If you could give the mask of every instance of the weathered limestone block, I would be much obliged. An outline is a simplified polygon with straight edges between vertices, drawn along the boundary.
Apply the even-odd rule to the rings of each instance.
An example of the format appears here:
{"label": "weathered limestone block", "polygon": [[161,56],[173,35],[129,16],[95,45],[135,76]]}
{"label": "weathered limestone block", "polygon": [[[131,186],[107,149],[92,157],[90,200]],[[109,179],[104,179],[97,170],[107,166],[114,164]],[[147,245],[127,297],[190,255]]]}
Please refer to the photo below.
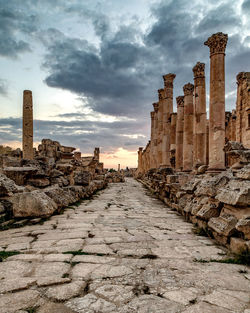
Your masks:
{"label": "weathered limestone block", "polygon": [[234,217],[234,216],[227,214],[225,214],[218,217],[213,217],[209,220],[208,225],[209,229],[210,228],[216,233],[221,236],[229,237],[230,236],[234,233],[236,229],[235,227],[237,223],[237,218]]}
{"label": "weathered limestone block", "polygon": [[193,193],[197,188],[200,183],[202,183],[201,179],[199,178],[195,178],[189,181],[181,187],[181,190],[185,191],[189,193]]}
{"label": "weathered limestone block", "polygon": [[71,193],[66,190],[61,188],[58,186],[51,186],[53,187],[49,187],[44,190],[44,193],[53,200],[55,201],[55,202],[58,206],[58,208],[60,208],[68,206],[69,204],[74,202],[74,198],[73,200],[72,197]]}
{"label": "weathered limestone block", "polygon": [[36,191],[20,193],[21,194],[15,194],[15,195],[11,197],[10,201],[12,202],[13,206],[13,213],[14,217],[47,217],[53,214],[57,209],[57,204],[43,192],[36,190]]}
{"label": "weathered limestone block", "polygon": [[244,219],[240,219],[236,225],[236,229],[244,234],[245,239],[246,239],[250,240],[250,214],[249,217]]}
{"label": "weathered limestone block", "polygon": [[236,177],[242,179],[246,180],[250,180],[250,166],[248,166],[250,165],[246,166],[237,172],[235,174]]}
{"label": "weathered limestone block", "polygon": [[48,178],[32,178],[27,180],[27,184],[29,184],[35,187],[41,188],[46,187],[50,185],[50,182]]}
{"label": "weathered limestone block", "polygon": [[5,175],[0,173],[0,196],[7,196],[12,195],[12,193],[18,192],[18,189],[14,181],[10,179],[6,176]]}
{"label": "weathered limestone block", "polygon": [[230,205],[239,206],[246,206],[244,207],[250,206],[250,185],[248,181],[231,180],[227,185],[222,188],[219,189],[216,198],[217,199],[222,202]]}
{"label": "weathered limestone block", "polygon": [[202,206],[202,208],[197,212],[196,216],[204,220],[208,220],[213,217],[217,217],[220,215],[221,207],[220,203],[218,201],[212,200],[214,201],[210,201]]}
{"label": "weathered limestone block", "polygon": [[28,178],[37,173],[38,169],[33,167],[7,167],[3,169],[3,173],[9,178],[13,180],[17,185],[22,186],[26,184],[27,177]]}
{"label": "weathered limestone block", "polygon": [[197,214],[201,208],[209,202],[209,198],[205,196],[201,196],[203,197],[195,198],[194,199],[195,201],[193,207],[192,205],[191,214],[193,215],[197,215]]}
{"label": "weathered limestone block", "polygon": [[68,163],[65,164],[59,163],[56,165],[56,169],[64,173],[64,175],[68,175],[71,174],[74,168],[73,165],[72,165]]}
{"label": "weathered limestone block", "polygon": [[76,185],[88,186],[92,178],[91,172],[90,174],[88,171],[77,171],[75,172],[74,173],[74,181]]}
{"label": "weathered limestone block", "polygon": [[226,185],[230,179],[235,179],[231,170],[229,170],[224,172],[223,172],[213,177],[205,177],[203,178],[195,191],[195,195],[198,196],[203,196],[201,195],[207,196],[214,197],[217,195],[218,189]]}
{"label": "weathered limestone block", "polygon": [[55,178],[59,177],[64,175],[64,173],[56,169],[53,169],[51,172],[50,177]]}
{"label": "weathered limestone block", "polygon": [[230,249],[233,253],[237,254],[241,254],[243,252],[248,250],[249,241],[247,241],[243,239],[239,238],[231,237],[230,240]]}

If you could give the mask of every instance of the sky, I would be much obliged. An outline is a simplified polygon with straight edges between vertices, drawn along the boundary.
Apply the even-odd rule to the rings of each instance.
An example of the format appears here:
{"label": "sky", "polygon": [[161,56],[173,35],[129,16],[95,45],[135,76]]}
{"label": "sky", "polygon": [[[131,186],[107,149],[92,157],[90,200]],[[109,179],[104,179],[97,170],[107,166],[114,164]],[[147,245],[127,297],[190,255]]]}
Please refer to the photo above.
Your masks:
{"label": "sky", "polygon": [[106,167],[117,167],[118,162],[123,167],[137,167],[137,151],[140,146],[145,147],[150,136],[150,114],[152,103],[158,100],[157,90],[163,87],[162,75],[175,72],[174,91],[174,110],[176,111],[175,97],[183,94],[183,85],[193,81],[192,67],[199,61],[206,64],[207,110],[209,105],[209,48],[203,45],[208,37],[217,32],[227,33],[229,37],[226,53],[226,111],[235,109],[236,93],[236,75],[242,71],[250,71],[250,0],[75,0],[0,0],[0,143],[14,147],[21,147],[22,131],[22,94],[25,89],[32,90],[34,111],[34,142],[36,146],[44,137],[56,140],[65,145],[74,146],[85,155],[92,154],[95,147],[101,147],[101,159]]}

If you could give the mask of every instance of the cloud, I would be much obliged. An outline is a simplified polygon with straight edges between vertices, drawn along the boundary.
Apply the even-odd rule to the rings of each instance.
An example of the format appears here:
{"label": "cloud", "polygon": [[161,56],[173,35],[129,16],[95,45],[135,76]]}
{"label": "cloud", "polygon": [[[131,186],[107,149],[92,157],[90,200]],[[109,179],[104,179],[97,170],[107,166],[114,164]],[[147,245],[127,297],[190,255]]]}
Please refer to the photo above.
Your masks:
{"label": "cloud", "polygon": [[10,1],[0,0],[0,55],[7,57],[15,58],[21,53],[31,51],[30,45],[27,41],[22,38],[25,35],[29,35],[36,30],[36,26],[37,20],[35,15],[28,13],[28,10],[26,10],[25,5],[19,8],[14,1]]}
{"label": "cloud", "polygon": [[244,2],[242,4],[242,12],[245,14],[249,14],[250,12],[250,0],[244,0]]}
{"label": "cloud", "polygon": [[7,82],[5,80],[1,79],[0,80],[0,95],[5,96],[7,95],[8,91]]}

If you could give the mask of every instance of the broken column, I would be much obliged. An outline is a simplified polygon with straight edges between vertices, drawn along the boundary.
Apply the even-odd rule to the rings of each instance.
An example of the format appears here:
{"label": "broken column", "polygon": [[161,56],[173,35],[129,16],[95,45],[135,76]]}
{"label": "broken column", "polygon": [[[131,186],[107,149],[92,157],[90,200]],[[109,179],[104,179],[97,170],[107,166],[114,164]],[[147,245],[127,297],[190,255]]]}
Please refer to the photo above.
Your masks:
{"label": "broken column", "polygon": [[176,76],[175,74],[170,73],[168,74],[163,76],[164,82],[164,88],[165,94],[164,92],[163,113],[163,127],[162,158],[162,163],[166,166],[170,167],[171,166],[170,161],[171,156],[170,153],[170,135],[171,123],[170,116],[173,112],[173,82]]}
{"label": "broken column", "polygon": [[182,171],[183,167],[183,140],[184,120],[184,96],[180,96],[176,98],[177,106],[177,112],[176,131],[176,146],[175,163],[175,167],[177,171]]}
{"label": "broken column", "polygon": [[23,158],[32,160],[33,158],[33,109],[32,92],[29,90],[24,90],[23,95],[23,136],[22,140],[23,150]]}
{"label": "broken column", "polygon": [[198,62],[193,68],[194,78],[194,115],[193,124],[194,122],[193,129],[194,133],[193,136],[193,167],[197,167],[201,165],[206,165],[206,99],[205,76],[205,64]]}
{"label": "broken column", "polygon": [[237,91],[236,114],[236,141],[243,143],[243,144],[246,148],[250,148],[250,92],[249,94],[250,86],[250,72],[240,72],[237,76]]}
{"label": "broken column", "polygon": [[171,167],[175,168],[175,161],[176,143],[176,129],[177,113],[172,113],[170,118],[171,120],[170,138],[170,161]]}
{"label": "broken column", "polygon": [[225,143],[225,51],[228,39],[228,35],[220,32],[212,35],[204,44],[210,48],[210,94],[209,117],[209,171],[219,171],[225,169],[225,154],[223,150]]}
{"label": "broken column", "polygon": [[98,147],[96,147],[94,151],[94,159],[99,162],[100,154],[100,148]]}
{"label": "broken column", "polygon": [[184,93],[184,122],[183,143],[183,171],[190,171],[192,170],[193,162],[193,97],[194,85],[190,83],[189,83],[185,85],[184,85],[183,89]]}

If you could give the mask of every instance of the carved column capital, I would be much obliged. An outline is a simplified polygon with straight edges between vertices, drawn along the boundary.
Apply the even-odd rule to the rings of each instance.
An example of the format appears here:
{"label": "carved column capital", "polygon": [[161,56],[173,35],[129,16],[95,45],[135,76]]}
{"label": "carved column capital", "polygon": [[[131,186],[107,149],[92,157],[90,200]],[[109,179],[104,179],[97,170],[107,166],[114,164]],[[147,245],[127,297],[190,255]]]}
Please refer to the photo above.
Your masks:
{"label": "carved column capital", "polygon": [[159,101],[162,100],[164,100],[166,98],[165,91],[164,89],[159,89],[158,92]]}
{"label": "carved column capital", "polygon": [[158,112],[159,107],[159,103],[155,102],[157,103],[153,103],[154,111],[157,112]]}
{"label": "carved column capital", "polygon": [[173,88],[173,82],[176,76],[175,74],[169,73],[170,74],[163,75],[164,85],[167,88]]}
{"label": "carved column capital", "polygon": [[204,45],[207,45],[210,49],[210,55],[217,53],[225,53],[225,51],[228,39],[228,35],[221,32],[214,34],[210,37],[208,38],[206,42],[204,42]]}
{"label": "carved column capital", "polygon": [[139,147],[139,151],[142,152],[143,151],[143,147]]}
{"label": "carved column capital", "polygon": [[177,106],[179,107],[180,106],[184,106],[184,96],[179,96],[177,97],[176,98]]}
{"label": "carved column capital", "polygon": [[190,83],[188,83],[183,86],[184,96],[192,95],[194,90],[194,85]]}
{"label": "carved column capital", "polygon": [[205,77],[205,63],[203,63],[197,62],[195,66],[193,68],[194,78],[199,78],[203,77],[201,78]]}
{"label": "carved column capital", "polygon": [[238,73],[237,77],[236,75],[237,83],[238,85],[243,83],[244,80],[247,80],[250,84],[250,72],[241,72],[239,73]]}

